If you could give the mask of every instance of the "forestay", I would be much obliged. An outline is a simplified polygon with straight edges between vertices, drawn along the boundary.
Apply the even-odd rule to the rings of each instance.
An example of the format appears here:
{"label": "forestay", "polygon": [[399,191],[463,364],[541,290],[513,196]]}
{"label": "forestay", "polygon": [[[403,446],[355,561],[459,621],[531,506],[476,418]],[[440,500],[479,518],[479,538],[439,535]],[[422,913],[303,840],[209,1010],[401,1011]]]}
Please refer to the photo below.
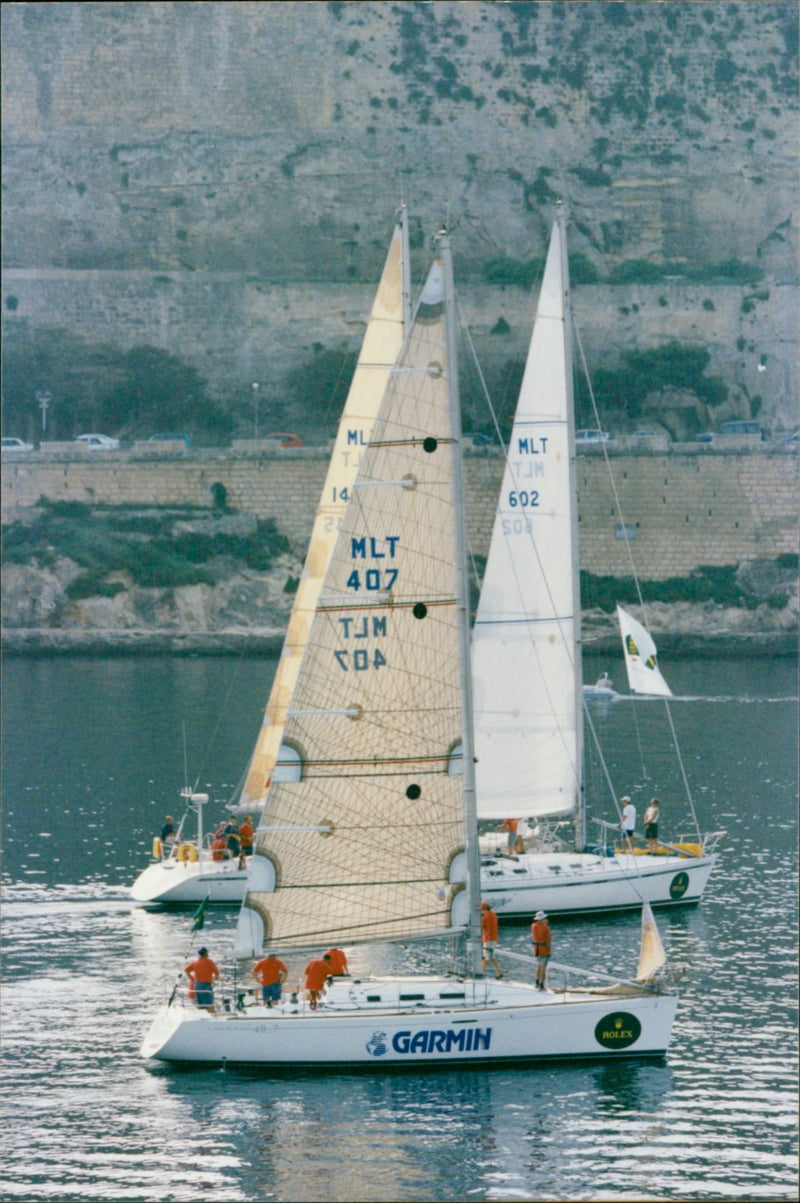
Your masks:
{"label": "forestay", "polygon": [[308,634],[305,654],[284,725],[283,742],[299,757],[300,781],[272,781],[251,869],[251,887],[240,918],[238,944],[302,947],[424,935],[467,924],[462,776],[450,772],[462,742],[457,599],[455,513],[451,484],[456,449],[448,409],[448,357],[442,301],[442,271],[435,264],[425,286],[411,331],[392,376],[341,527]]}
{"label": "forestay", "polygon": [[510,441],[473,636],[477,806],[479,819],[571,813],[578,805],[582,750],[579,671],[574,650],[579,645],[580,617],[576,554],[574,463],[571,456],[572,392],[568,324],[566,258],[562,228],[556,222],[550,244],[532,338]]}

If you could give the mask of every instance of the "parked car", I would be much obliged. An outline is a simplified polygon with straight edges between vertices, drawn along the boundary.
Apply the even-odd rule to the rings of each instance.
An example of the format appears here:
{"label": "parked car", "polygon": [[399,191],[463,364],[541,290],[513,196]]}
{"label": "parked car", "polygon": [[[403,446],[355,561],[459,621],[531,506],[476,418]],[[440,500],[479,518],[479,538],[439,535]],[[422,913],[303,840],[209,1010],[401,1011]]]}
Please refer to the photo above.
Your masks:
{"label": "parked car", "polygon": [[761,427],[758,422],[750,420],[737,420],[723,423],[720,429],[720,433],[728,435],[732,434],[741,435],[756,435],[760,440],[763,436]]}
{"label": "parked car", "polygon": [[182,442],[187,449],[190,445],[190,437],[184,433],[157,433],[149,437],[149,442]]}
{"label": "parked car", "polygon": [[2,450],[7,451],[26,452],[34,450],[34,445],[15,437],[2,437]]}
{"label": "parked car", "polygon": [[597,429],[584,429],[576,431],[575,442],[576,446],[582,446],[601,445],[611,441],[611,437],[609,433],[605,431]]}
{"label": "parked car", "polygon": [[263,437],[260,441],[277,448],[286,448],[303,447],[302,441],[298,435],[290,433],[271,433]]}
{"label": "parked car", "polygon": [[702,443],[710,444],[714,442],[714,432],[705,432],[696,436],[695,441]]}
{"label": "parked car", "polygon": [[467,450],[471,450],[477,454],[488,454],[488,448],[493,445],[494,441],[491,436],[478,432],[462,433],[462,446]]}
{"label": "parked car", "polygon": [[95,433],[77,435],[74,441],[82,443],[95,450],[117,450],[120,446],[119,440],[103,434]]}

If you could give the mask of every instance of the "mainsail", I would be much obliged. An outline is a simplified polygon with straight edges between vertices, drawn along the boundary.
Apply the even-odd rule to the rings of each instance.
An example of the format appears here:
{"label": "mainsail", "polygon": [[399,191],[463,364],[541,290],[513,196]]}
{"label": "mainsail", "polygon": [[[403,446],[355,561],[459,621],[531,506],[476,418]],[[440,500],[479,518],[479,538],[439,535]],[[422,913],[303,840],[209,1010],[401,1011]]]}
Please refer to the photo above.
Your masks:
{"label": "mainsail", "polygon": [[345,514],[314,613],[304,615],[309,628],[302,662],[283,729],[283,744],[294,751],[300,768],[299,781],[272,780],[251,866],[250,885],[237,930],[237,947],[310,947],[425,935],[464,926],[468,919],[462,777],[454,772],[463,742],[461,697],[458,557],[452,480],[457,449],[448,404],[449,347],[443,308],[443,272],[436,263],[428,278],[408,338],[392,375]]}
{"label": "mainsail", "polygon": [[582,746],[580,666],[576,662],[580,626],[574,462],[571,456],[572,389],[566,297],[568,288],[563,226],[557,221],[553,229],[532,337],[511,437],[473,635],[472,654],[475,712],[477,816],[488,819],[577,812],[580,790]]}
{"label": "mainsail", "polygon": [[630,690],[635,693],[671,697],[672,693],[663,677],[657,664],[655,643],[646,629],[618,604],[617,613],[622,640],[627,674]]}
{"label": "mainsail", "polygon": [[239,809],[250,807],[260,815],[271,776],[292,775],[295,770],[294,758],[289,751],[283,764],[281,750],[283,726],[305,646],[308,630],[344,509],[392,367],[400,351],[407,322],[404,311],[408,274],[408,245],[405,207],[394,233],[339,426],[319,508],[314,521],[308,552],[260,731],[245,780]]}

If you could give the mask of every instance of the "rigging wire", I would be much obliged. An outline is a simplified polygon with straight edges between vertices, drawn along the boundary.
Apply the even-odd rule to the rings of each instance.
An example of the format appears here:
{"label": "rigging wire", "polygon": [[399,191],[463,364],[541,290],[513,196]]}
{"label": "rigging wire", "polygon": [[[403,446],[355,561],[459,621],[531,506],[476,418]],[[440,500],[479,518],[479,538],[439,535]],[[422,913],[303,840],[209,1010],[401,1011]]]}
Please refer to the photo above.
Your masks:
{"label": "rigging wire", "polygon": [[[624,542],[630,568],[643,618],[643,624],[649,633],[649,625],[639,579],[636,569],[619,496],[611,466],[607,447],[601,443],[605,465],[609,479],[613,497],[615,510],[624,536]],[[699,842],[702,843],[699,823],[688,778],[680,748],[668,698],[662,698],[686,796]],[[592,409],[598,428],[600,428],[600,420],[594,392],[579,332],[573,316],[573,329],[590,398]],[[635,704],[633,711],[637,740],[639,745],[643,776],[647,777]]]}

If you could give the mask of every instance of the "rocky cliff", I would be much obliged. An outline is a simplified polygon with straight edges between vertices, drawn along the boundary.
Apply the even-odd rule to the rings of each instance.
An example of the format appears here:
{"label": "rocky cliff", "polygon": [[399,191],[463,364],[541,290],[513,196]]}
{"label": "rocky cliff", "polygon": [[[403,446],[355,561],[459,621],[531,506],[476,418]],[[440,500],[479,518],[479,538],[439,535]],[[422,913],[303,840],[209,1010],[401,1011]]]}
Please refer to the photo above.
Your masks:
{"label": "rocky cliff", "polygon": [[[145,344],[181,357],[225,403],[246,413],[252,381],[260,381],[264,417],[302,418],[302,404],[281,411],[290,375],[327,350],[356,347],[399,198],[412,212],[417,279],[433,228],[444,218],[455,228],[456,266],[464,304],[478,320],[477,349],[496,371],[521,349],[529,329],[531,260],[542,253],[555,199],[566,196],[571,211],[576,300],[591,368],[613,365],[620,351],[677,338],[704,346],[730,391],[724,417],[759,415],[775,430],[797,423],[797,6],[792,2],[624,2],[250,3],[154,3],[9,3],[2,6],[4,188],[3,317],[21,342],[44,329],[62,333],[13,402],[20,422],[38,422],[33,389],[52,392],[50,422],[68,427],[105,385],[101,355]],[[79,346],[89,366],[69,378],[63,363]]]}

